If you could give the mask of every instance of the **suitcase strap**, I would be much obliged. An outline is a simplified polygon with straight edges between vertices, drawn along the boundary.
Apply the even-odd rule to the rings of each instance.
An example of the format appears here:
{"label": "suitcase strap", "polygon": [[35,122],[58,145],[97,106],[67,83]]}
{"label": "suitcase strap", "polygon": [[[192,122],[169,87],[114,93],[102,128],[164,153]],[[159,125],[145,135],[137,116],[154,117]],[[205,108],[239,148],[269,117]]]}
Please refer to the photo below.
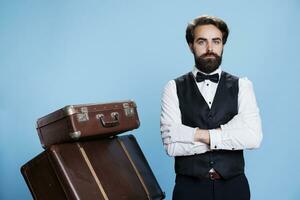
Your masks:
{"label": "suitcase strap", "polygon": [[104,198],[104,200],[109,200],[109,199],[100,181],[95,172],[94,168],[93,168],[91,163],[83,147],[78,143],[76,143],[79,148],[80,151],[89,169],[92,174],[92,175],[94,178],[100,191]]}
{"label": "suitcase strap", "polygon": [[122,141],[118,138],[117,139],[118,141],[122,147],[132,166],[138,178],[142,185],[149,200],[151,200],[151,197],[149,192],[147,188],[143,179],[143,178],[139,172],[130,155],[126,147]]}

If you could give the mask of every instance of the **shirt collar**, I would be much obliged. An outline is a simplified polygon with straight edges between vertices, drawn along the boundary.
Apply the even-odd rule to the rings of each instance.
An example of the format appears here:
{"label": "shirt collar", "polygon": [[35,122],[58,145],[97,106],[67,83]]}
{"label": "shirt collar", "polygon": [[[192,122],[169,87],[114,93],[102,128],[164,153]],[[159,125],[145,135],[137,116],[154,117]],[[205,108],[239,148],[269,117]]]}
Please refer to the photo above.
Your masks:
{"label": "shirt collar", "polygon": [[208,74],[201,71],[197,68],[195,67],[197,66],[193,66],[192,72],[195,78],[196,77],[197,72],[200,72],[207,75],[210,75],[218,73],[219,75],[220,78],[221,76],[221,74],[222,70],[220,65],[219,68],[212,72]]}

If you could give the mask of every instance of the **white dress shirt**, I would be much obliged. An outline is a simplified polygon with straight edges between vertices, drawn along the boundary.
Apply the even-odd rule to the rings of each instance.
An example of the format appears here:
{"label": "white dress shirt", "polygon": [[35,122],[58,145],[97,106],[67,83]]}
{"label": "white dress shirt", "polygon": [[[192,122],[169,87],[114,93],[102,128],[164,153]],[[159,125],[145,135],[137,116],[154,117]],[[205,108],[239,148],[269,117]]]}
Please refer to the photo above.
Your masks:
{"label": "white dress shirt", "polygon": [[[239,78],[238,109],[238,114],[233,117],[230,121],[222,125],[219,130],[215,129],[209,130],[210,138],[210,145],[200,142],[194,142],[194,136],[196,128],[193,128],[182,124],[181,115],[177,93],[176,84],[174,80],[169,81],[166,85],[162,94],[161,107],[161,115],[160,120],[161,132],[164,148],[169,156],[181,156],[199,154],[214,150],[230,150],[253,149],[259,147],[262,139],[262,134],[261,121],[252,84],[251,81],[246,78]],[[210,109],[211,108],[217,88],[218,84],[210,81],[210,79],[197,83],[198,88],[205,100]],[[221,76],[221,67],[209,74],[213,74],[217,73]],[[199,70],[195,66],[192,71],[194,78]]]}

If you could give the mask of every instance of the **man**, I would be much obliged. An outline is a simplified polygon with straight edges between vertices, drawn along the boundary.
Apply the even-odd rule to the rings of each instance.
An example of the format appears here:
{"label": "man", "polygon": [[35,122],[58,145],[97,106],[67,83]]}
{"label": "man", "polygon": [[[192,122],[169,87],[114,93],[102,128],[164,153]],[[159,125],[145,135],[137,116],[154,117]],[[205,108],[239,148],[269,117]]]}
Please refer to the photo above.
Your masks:
{"label": "man", "polygon": [[250,199],[250,192],[248,182],[244,172],[244,164],[243,149],[259,148],[262,138],[261,122],[252,84],[247,78],[238,78],[224,71],[220,68],[224,46],[229,33],[229,29],[224,21],[216,17],[208,16],[200,16],[189,23],[186,30],[186,39],[190,49],[194,56],[195,64],[192,71],[174,80],[169,81],[165,87],[162,97],[161,128],[163,143],[168,155],[175,157],[176,182],[173,193],[173,200],[246,200]]}

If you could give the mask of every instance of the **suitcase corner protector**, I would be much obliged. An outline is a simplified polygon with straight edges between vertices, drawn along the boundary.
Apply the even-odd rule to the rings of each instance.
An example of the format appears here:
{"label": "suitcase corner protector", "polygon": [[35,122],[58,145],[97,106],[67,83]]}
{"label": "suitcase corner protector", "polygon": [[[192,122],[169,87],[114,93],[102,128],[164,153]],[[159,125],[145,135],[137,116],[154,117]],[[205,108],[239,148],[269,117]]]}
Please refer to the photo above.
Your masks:
{"label": "suitcase corner protector", "polygon": [[68,105],[64,107],[63,110],[65,113],[65,114],[69,116],[70,115],[72,115],[76,113],[76,110],[73,105]]}

